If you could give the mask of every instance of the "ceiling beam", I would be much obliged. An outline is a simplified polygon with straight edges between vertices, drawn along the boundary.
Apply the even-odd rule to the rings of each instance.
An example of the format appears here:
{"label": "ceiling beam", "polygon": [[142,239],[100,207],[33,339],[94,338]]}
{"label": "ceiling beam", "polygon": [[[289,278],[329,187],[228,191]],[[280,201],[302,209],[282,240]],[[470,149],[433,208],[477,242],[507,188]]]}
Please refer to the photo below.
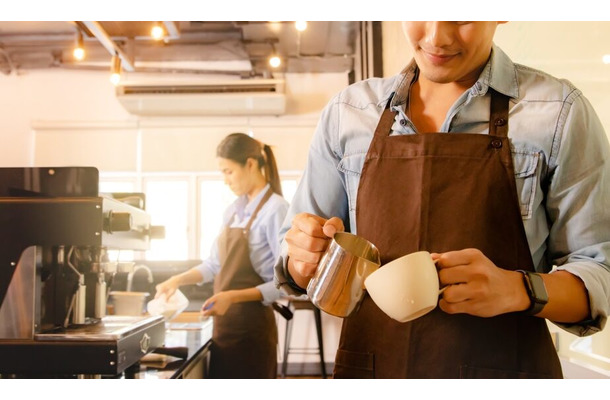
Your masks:
{"label": "ceiling beam", "polygon": [[133,58],[129,56],[124,52],[122,48],[117,45],[97,21],[81,21],[89,30],[108,51],[113,57],[116,53],[121,59],[121,65],[124,70],[132,72],[135,71],[135,67]]}

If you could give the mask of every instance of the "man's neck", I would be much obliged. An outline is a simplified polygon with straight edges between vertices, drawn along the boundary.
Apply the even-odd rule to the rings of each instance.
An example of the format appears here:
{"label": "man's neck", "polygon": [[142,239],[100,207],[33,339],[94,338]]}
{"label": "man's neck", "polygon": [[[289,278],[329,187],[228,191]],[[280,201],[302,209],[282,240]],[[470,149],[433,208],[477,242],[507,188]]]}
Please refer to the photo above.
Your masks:
{"label": "man's neck", "polygon": [[455,102],[474,82],[462,82],[440,83],[430,81],[420,76],[418,80],[414,82],[410,93],[409,102],[409,117],[414,123],[419,133],[432,132],[439,132],[442,125],[450,108]]}

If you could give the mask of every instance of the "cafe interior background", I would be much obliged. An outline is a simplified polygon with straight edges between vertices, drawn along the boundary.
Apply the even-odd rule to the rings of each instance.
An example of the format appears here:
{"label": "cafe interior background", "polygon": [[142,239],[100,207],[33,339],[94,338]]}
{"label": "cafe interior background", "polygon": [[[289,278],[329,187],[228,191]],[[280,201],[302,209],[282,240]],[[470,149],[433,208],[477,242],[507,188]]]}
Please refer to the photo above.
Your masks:
{"label": "cafe interior background", "polygon": [[[280,170],[285,197],[290,201],[305,166],[308,146],[322,108],[334,94],[353,82],[375,76],[390,76],[399,72],[409,59],[399,21],[308,21],[304,30],[298,30],[294,21],[170,21],[148,22],[110,21],[0,21],[0,167],[95,166],[99,171],[99,192],[144,192],[147,210],[154,225],[165,226],[165,239],[152,241],[148,251],[123,251],[112,255],[121,261],[140,260],[154,272],[179,271],[205,258],[220,227],[222,211],[234,198],[218,171],[215,156],[216,145],[229,132],[245,132],[273,147]],[[513,60],[567,79],[580,88],[596,109],[606,130],[610,135],[610,46],[610,22],[584,22],[518,21],[499,26],[494,40]],[[567,378],[610,378],[610,330],[580,339],[549,324]],[[315,325],[310,313],[295,313],[291,346],[317,348]],[[330,372],[340,333],[341,319],[322,313],[324,357]],[[315,375],[318,370],[318,354],[291,355],[288,369],[296,374]],[[279,343],[278,364],[282,365],[285,320],[278,316]],[[86,55],[79,61],[72,52],[80,40]],[[160,40],[150,37],[153,24],[163,28]],[[270,66],[269,58],[278,55],[280,66]],[[111,72],[120,73],[120,81],[111,83]],[[188,87],[190,93],[179,94],[177,89]],[[184,291],[198,301],[197,292]]]}

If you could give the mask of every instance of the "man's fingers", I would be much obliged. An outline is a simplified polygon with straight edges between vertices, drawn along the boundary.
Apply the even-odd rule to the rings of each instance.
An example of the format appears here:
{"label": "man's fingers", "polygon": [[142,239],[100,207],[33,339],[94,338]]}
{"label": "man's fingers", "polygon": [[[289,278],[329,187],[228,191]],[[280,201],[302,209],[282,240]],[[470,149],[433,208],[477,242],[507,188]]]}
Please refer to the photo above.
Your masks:
{"label": "man's fingers", "polygon": [[336,217],[332,217],[327,221],[326,222],[323,227],[323,232],[327,237],[332,238],[336,232],[343,232],[344,230],[344,226],[343,222],[340,218]]}
{"label": "man's fingers", "polygon": [[326,223],[326,219],[312,214],[302,213],[296,215],[293,219],[292,223],[292,227],[297,229],[305,233],[310,236],[324,238],[326,237],[322,229],[323,225]]}
{"label": "man's fingers", "polygon": [[462,265],[466,265],[471,263],[478,257],[482,255],[480,251],[476,249],[465,249],[463,250],[453,251],[442,253],[443,254],[434,253],[430,254],[435,261],[438,268],[451,268]]}
{"label": "man's fingers", "polygon": [[318,264],[316,263],[308,263],[301,261],[292,259],[292,264],[294,268],[298,273],[300,275],[305,278],[312,278],[314,275],[316,271]]}
{"label": "man's fingers", "polygon": [[289,257],[294,261],[317,265],[322,256],[325,251],[312,251],[307,249],[303,249],[299,247],[291,247],[289,251]]}
{"label": "man's fingers", "polygon": [[324,237],[325,238],[315,237],[310,235],[293,227],[285,234],[285,239],[289,246],[289,252],[292,253],[295,248],[301,249],[312,252],[321,252],[325,251],[328,245],[328,238]]}

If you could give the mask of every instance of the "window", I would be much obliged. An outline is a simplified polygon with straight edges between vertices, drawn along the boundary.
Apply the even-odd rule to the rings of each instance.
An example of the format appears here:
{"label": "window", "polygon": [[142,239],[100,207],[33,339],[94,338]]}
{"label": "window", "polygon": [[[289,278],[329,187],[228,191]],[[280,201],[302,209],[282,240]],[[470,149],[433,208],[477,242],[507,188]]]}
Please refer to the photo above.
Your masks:
{"label": "window", "polygon": [[145,255],[146,259],[153,260],[189,260],[189,197],[189,180],[182,178],[147,178],[145,181],[146,211],[151,215],[151,225],[160,225],[165,227],[165,238],[161,240],[152,240],[149,251]]}
{"label": "window", "polygon": [[[168,174],[160,173],[146,173],[139,179],[132,174],[113,173],[113,174],[100,174],[100,193],[127,192],[137,192],[139,187],[143,187],[146,198],[146,212],[151,215],[151,225],[160,225],[165,227],[165,239],[151,240],[150,250],[135,256],[150,260],[177,260],[204,259],[209,256],[211,248],[222,228],[222,220],[225,209],[237,198],[228,187],[219,173]],[[281,182],[284,196],[289,203],[294,196],[300,177],[299,173],[283,173]],[[133,251],[119,251],[109,250],[109,256],[114,260],[128,261],[135,259]]]}
{"label": "window", "polygon": [[224,212],[229,205],[236,199],[236,195],[232,192],[222,179],[208,179],[200,179],[199,202],[199,225],[200,239],[199,254],[201,259],[205,259],[209,256],[211,248],[222,227],[223,218]]}

